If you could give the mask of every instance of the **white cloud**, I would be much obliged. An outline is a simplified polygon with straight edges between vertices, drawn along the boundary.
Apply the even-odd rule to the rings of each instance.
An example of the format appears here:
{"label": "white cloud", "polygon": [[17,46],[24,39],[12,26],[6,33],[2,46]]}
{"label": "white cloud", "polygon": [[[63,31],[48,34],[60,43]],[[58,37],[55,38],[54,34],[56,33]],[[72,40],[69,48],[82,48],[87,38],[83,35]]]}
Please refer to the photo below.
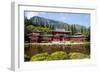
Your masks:
{"label": "white cloud", "polygon": [[40,14],[37,12],[25,12],[25,17],[27,17],[29,19],[34,16],[36,16]]}

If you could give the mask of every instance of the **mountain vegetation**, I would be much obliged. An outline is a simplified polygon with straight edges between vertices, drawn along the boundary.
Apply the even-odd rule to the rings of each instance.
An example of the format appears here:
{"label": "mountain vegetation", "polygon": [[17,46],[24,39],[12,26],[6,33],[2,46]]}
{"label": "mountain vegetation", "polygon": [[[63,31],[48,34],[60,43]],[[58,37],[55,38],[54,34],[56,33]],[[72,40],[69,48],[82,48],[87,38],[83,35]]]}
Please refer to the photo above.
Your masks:
{"label": "mountain vegetation", "polygon": [[42,31],[48,33],[55,29],[56,28],[65,29],[67,31],[71,31],[71,34],[74,35],[76,33],[80,33],[84,34],[87,38],[87,40],[90,40],[90,27],[88,27],[78,24],[69,24],[64,22],[58,21],[53,20],[44,18],[43,17],[35,16],[29,19],[26,18],[26,16],[24,20],[25,26],[24,24],[25,28],[25,35],[32,32],[33,30],[37,30]]}

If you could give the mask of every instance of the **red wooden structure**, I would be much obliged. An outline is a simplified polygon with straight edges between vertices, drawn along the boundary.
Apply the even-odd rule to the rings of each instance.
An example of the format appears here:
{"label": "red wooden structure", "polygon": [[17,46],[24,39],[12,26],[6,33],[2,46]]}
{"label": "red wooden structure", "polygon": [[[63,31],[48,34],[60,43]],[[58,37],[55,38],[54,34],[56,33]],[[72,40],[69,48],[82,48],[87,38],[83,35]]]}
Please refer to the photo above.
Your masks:
{"label": "red wooden structure", "polygon": [[52,30],[51,34],[44,34],[44,32],[38,31],[33,31],[32,33],[28,34],[31,44],[32,43],[36,42],[34,43],[48,42],[59,42],[57,41],[62,42],[70,41],[77,42],[81,42],[85,41],[85,39],[86,37],[80,33],[76,33],[75,35],[71,35],[71,31],[66,31],[62,29],[57,29],[53,31]]}

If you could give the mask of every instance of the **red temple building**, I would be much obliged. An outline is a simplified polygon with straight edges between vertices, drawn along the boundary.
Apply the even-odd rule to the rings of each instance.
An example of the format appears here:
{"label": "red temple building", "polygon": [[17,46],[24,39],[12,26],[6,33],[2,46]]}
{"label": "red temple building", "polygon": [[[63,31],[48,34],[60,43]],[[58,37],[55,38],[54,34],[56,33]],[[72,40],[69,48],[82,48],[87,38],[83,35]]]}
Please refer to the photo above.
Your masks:
{"label": "red temple building", "polygon": [[50,34],[47,34],[41,31],[33,31],[32,33],[28,34],[29,38],[31,43],[36,43],[49,42],[63,42],[70,41],[77,42],[81,42],[85,41],[86,37],[80,33],[76,33],[75,35],[71,35],[71,31],[66,31],[63,29],[57,29],[53,30]]}
{"label": "red temple building", "polygon": [[87,39],[86,38],[82,33],[76,33],[75,35],[71,36],[71,41],[77,41],[75,42],[79,41],[77,42],[83,42]]}
{"label": "red temple building", "polygon": [[52,41],[62,41],[62,42],[66,41],[70,41],[70,34],[71,32],[70,31],[66,31],[63,29],[54,29],[56,30],[52,31],[53,37]]}

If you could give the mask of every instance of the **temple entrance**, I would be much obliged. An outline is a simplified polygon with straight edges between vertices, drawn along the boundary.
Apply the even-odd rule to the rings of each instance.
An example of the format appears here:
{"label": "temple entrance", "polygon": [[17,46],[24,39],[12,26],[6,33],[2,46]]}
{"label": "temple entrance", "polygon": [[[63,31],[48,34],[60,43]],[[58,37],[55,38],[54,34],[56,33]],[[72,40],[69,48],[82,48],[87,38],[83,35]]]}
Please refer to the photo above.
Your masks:
{"label": "temple entrance", "polygon": [[64,41],[64,36],[60,36],[60,41]]}

